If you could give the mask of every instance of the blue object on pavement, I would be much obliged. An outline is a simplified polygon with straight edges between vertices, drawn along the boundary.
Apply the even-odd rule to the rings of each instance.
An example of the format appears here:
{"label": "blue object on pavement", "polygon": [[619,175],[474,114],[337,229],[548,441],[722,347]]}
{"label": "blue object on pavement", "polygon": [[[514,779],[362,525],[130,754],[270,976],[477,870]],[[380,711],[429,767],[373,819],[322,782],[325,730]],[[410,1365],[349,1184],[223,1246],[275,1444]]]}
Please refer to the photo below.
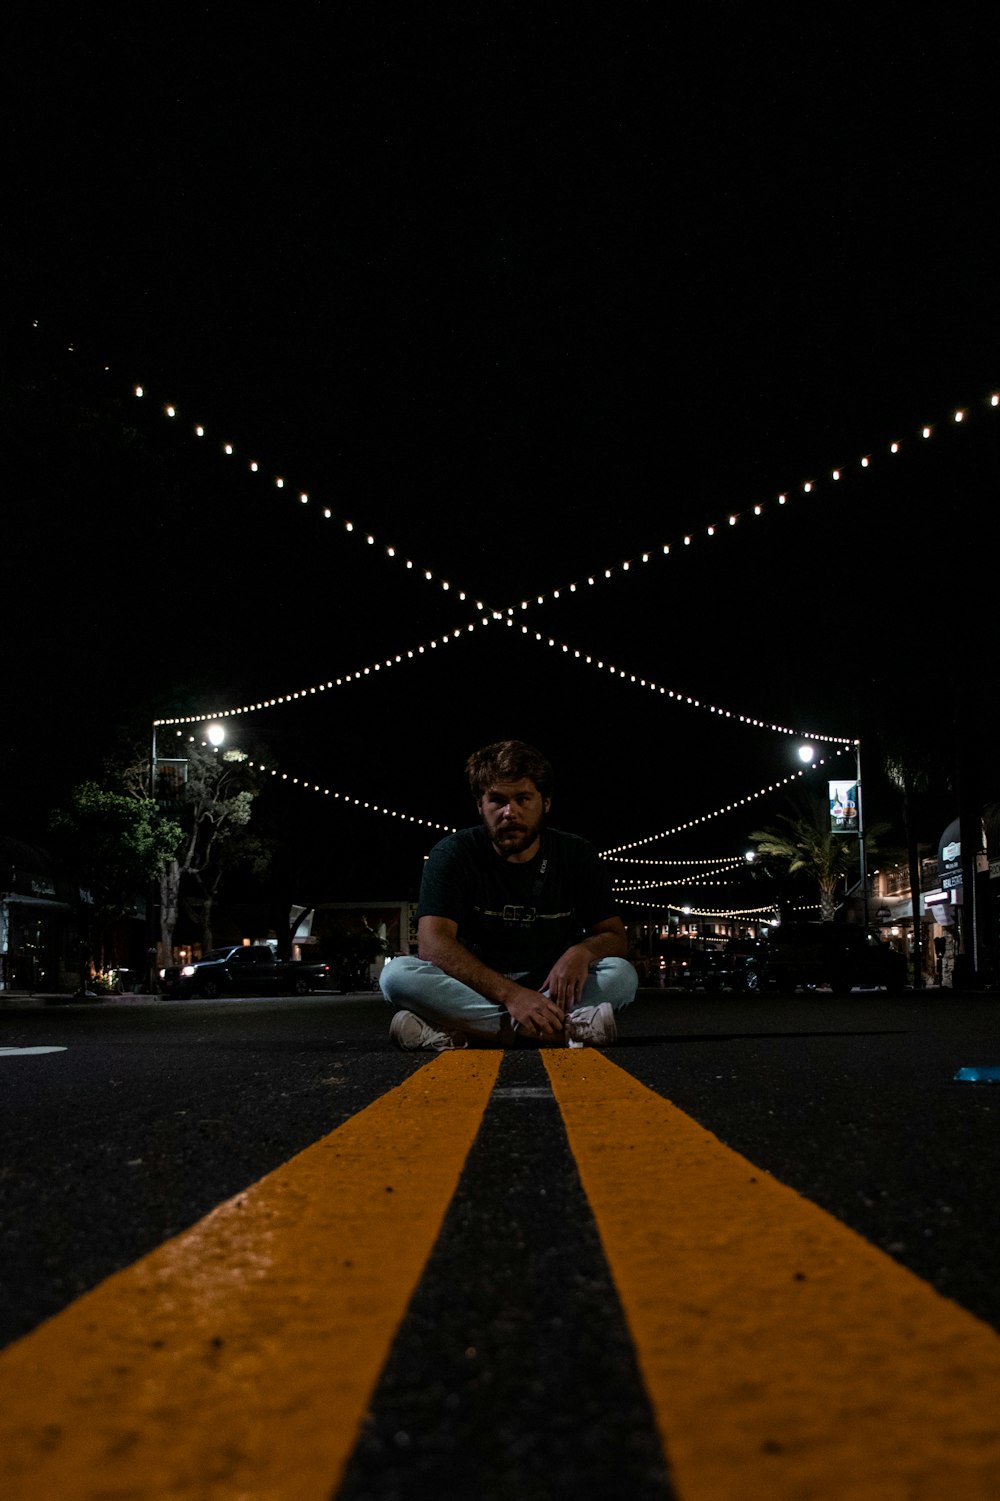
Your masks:
{"label": "blue object on pavement", "polygon": [[1000,1083],[1000,1065],[981,1065],[960,1068],[954,1077],[956,1081],[981,1082],[987,1082]]}

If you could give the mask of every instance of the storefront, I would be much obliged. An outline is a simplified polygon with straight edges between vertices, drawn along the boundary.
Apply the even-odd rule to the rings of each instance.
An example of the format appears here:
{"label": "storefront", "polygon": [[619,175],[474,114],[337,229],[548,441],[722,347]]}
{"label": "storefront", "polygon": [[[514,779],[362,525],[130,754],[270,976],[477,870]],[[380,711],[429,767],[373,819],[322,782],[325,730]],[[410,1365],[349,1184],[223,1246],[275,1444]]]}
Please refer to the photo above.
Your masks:
{"label": "storefront", "polygon": [[68,887],[56,878],[46,851],[0,835],[0,990],[50,991],[57,992],[74,989],[79,982],[79,940],[77,918]]}
{"label": "storefront", "polygon": [[935,917],[935,946],[939,963],[939,982],[946,986],[959,986],[973,979],[978,983],[988,980],[994,970],[995,938],[991,915],[992,895],[989,889],[989,869],[985,820],[972,828],[971,846],[963,860],[961,821],[957,817],[943,831],[939,841],[937,886],[926,893],[926,901]]}

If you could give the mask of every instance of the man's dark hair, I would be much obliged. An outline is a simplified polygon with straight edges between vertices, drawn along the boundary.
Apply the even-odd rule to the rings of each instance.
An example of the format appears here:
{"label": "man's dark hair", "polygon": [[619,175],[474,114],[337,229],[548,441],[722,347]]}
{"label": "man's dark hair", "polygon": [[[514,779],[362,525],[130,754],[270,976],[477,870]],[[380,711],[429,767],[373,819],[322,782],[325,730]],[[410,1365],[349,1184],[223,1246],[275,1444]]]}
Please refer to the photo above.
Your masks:
{"label": "man's dark hair", "polygon": [[491,788],[501,783],[516,782],[526,778],[532,780],[545,799],[551,798],[553,775],[551,765],[541,753],[531,745],[519,740],[505,740],[490,745],[473,753],[467,761],[466,771],[473,796],[478,800]]}

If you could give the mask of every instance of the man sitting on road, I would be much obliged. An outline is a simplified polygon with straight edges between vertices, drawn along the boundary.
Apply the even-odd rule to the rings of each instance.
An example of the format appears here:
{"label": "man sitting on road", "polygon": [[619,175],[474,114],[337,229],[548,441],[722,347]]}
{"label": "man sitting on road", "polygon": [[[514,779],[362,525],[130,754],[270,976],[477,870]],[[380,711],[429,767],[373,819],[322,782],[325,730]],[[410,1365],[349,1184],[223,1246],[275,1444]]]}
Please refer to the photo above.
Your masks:
{"label": "man sitting on road", "polygon": [[521,1043],[605,1046],[617,1037],[615,1014],[634,1000],[638,976],[627,958],[628,938],[612,897],[609,872],[589,841],[546,825],[551,801],[552,770],[542,754],[524,742],[508,739],[473,753],[465,770],[483,822],[478,826],[458,831],[435,845],[425,866],[418,909],[418,957],[395,957],[382,968],[381,987],[388,1002],[397,1008],[389,1033],[401,1048],[439,1050],[470,1046],[513,1046]]}

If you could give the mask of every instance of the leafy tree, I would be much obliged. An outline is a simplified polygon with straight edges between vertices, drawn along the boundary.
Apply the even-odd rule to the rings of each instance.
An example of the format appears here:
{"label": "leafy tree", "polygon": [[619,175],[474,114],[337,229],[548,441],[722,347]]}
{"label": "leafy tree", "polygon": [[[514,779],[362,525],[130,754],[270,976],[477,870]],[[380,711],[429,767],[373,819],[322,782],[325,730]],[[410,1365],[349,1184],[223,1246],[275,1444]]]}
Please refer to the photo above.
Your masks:
{"label": "leafy tree", "polygon": [[242,824],[237,824],[234,819],[218,830],[214,839],[211,854],[205,864],[188,872],[197,893],[197,903],[182,898],[185,909],[200,925],[204,953],[215,946],[212,926],[215,899],[224,877],[241,868],[249,872],[253,878],[259,879],[265,875],[272,857],[272,849],[269,842]]}
{"label": "leafy tree", "polygon": [[253,802],[261,789],[245,753],[235,748],[220,752],[193,739],[184,746],[187,762],[187,779],[183,787],[181,813],[182,834],[171,857],[165,861],[160,873],[160,944],[162,961],[169,964],[183,883],[193,884],[201,898],[203,946],[212,947],[212,909],[221,878],[235,864],[248,864],[262,871],[270,855],[265,843],[247,833]]}
{"label": "leafy tree", "polygon": [[[778,815],[782,828],[767,828],[751,832],[750,839],[755,843],[757,854],[778,862],[790,875],[812,881],[819,888],[821,921],[832,922],[835,912],[837,887],[852,871],[858,860],[857,840],[831,831],[828,804],[822,798],[805,800],[793,815]],[[886,830],[887,824],[878,824],[865,829],[866,851],[874,854],[875,839]]]}
{"label": "leafy tree", "polygon": [[162,817],[154,801],[106,790],[91,780],[73,788],[68,807],[54,812],[50,823],[56,840],[71,863],[91,901],[90,953],[96,958],[98,970],[104,970],[104,950],[109,927],[133,910],[136,893],[154,879],[172,856],[183,833],[178,823]]}
{"label": "leafy tree", "polygon": [[[253,803],[260,791],[260,782],[245,752],[235,749],[220,751],[192,737],[179,746],[183,756],[170,755],[169,761],[183,760],[186,777],[178,786],[174,812],[177,839],[156,873],[159,890],[160,918],[158,960],[161,965],[172,962],[173,936],[186,889],[194,892],[186,910],[194,914],[196,898],[204,950],[213,947],[212,924],[214,901],[225,874],[242,865],[258,878],[266,871],[273,851],[268,840],[248,830]],[[149,789],[150,765],[145,749],[133,741],[128,754],[108,764],[108,776],[117,777],[133,800],[144,801]]]}

